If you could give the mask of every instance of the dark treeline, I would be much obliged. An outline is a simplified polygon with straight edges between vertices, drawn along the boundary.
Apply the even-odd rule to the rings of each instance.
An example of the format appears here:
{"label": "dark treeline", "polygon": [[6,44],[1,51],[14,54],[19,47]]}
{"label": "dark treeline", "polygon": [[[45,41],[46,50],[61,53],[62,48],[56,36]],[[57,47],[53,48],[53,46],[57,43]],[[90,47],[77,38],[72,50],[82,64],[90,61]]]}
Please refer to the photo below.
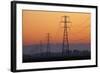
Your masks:
{"label": "dark treeline", "polygon": [[81,50],[65,50],[65,52],[59,51],[61,52],[52,52],[48,51],[50,52],[43,51],[45,52],[41,52],[30,54],[23,54],[23,62],[35,62],[48,61],[55,61],[68,60],[80,60],[91,59],[90,53],[91,55],[90,51],[84,50],[79,51]]}

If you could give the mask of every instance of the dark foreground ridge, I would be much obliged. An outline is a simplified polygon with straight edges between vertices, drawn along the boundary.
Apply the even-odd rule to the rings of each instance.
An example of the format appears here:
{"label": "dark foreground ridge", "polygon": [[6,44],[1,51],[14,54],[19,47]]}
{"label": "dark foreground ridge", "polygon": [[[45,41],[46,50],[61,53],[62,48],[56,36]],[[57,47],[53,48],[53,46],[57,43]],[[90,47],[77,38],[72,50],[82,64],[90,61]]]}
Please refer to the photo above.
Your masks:
{"label": "dark foreground ridge", "polygon": [[25,55],[24,53],[23,57],[23,61],[24,63],[31,62],[39,62],[52,61],[62,61],[67,60],[65,61],[72,60],[84,60],[91,59],[90,52],[85,50],[86,51],[81,51],[76,50],[72,51],[67,51],[67,52],[62,54],[61,52],[57,53],[49,52],[48,53],[46,52],[29,55]]}

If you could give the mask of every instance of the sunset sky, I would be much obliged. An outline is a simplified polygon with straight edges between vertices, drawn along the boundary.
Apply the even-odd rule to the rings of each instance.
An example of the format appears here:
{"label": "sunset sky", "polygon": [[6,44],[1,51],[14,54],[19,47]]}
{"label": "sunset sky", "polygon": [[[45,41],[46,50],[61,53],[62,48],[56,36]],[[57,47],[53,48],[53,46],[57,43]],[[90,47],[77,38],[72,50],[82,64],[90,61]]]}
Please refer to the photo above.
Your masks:
{"label": "sunset sky", "polygon": [[22,15],[23,22],[22,20],[23,24],[22,22],[23,26],[22,24],[23,28],[22,30],[23,32],[23,44],[26,45],[32,44],[36,44],[40,43],[41,40],[44,43],[46,43],[47,37],[47,33],[50,33],[50,42],[53,43],[62,43],[63,35],[63,31],[64,27],[63,29],[64,24],[59,22],[63,21],[63,16],[69,16],[69,20],[72,22],[68,24],[68,28],[69,27],[71,28],[69,29],[68,30],[69,43],[90,43],[90,29],[91,25],[90,27],[91,22],[90,24],[91,20],[90,22],[91,14],[89,13],[82,13],[76,12],[78,13],[72,12],[59,12],[45,11],[41,11],[23,10],[23,17]]}

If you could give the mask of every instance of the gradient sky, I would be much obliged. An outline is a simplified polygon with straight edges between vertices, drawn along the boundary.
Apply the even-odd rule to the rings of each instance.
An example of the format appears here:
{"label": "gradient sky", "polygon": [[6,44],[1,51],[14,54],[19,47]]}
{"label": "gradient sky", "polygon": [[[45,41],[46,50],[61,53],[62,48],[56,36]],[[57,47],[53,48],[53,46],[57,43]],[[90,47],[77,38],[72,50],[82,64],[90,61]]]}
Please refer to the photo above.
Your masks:
{"label": "gradient sky", "polygon": [[76,12],[78,13],[72,12],[60,12],[44,11],[37,11],[27,10],[23,10],[23,17],[22,15],[23,19],[23,30],[22,28],[23,34],[23,44],[26,45],[31,44],[35,44],[40,43],[41,40],[44,44],[46,42],[47,38],[47,33],[50,33],[50,42],[53,43],[61,43],[63,38],[63,28],[64,24],[59,22],[62,21],[63,21],[63,16],[69,16],[69,20],[72,22],[67,25],[71,28],[67,30],[69,31],[68,32],[69,42],[72,43],[90,43],[90,23],[91,25],[90,21],[91,15],[90,13],[80,13]]}

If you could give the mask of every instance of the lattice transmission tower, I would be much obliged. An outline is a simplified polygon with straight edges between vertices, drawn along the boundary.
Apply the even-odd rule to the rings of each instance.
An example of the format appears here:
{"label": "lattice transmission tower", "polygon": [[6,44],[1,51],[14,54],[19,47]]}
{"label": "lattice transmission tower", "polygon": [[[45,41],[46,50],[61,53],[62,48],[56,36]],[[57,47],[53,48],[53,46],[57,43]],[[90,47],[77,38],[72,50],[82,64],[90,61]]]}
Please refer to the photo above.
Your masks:
{"label": "lattice transmission tower", "polygon": [[62,55],[65,56],[65,55],[68,56],[69,54],[69,43],[68,30],[69,27],[68,26],[69,23],[71,23],[69,19],[69,16],[63,16],[63,21],[60,22],[64,24],[64,25],[63,29],[64,27],[63,32],[63,36],[62,49]]}
{"label": "lattice transmission tower", "polygon": [[47,54],[49,57],[50,53],[50,33],[47,33]]}

